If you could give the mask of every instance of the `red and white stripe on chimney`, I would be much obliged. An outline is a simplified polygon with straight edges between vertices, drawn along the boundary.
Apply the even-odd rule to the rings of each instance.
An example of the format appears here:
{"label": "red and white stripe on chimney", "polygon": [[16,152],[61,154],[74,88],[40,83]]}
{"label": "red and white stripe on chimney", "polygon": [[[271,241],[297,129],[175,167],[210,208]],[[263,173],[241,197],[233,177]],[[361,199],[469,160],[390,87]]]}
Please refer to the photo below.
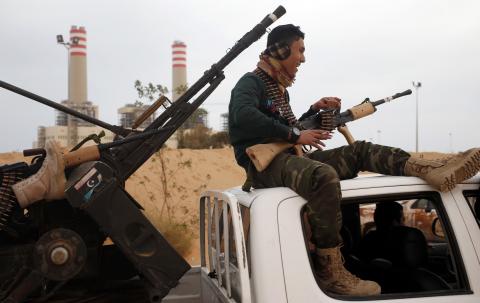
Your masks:
{"label": "red and white stripe on chimney", "polygon": [[175,41],[172,45],[172,67],[174,68],[178,67],[182,67],[186,68],[186,44],[180,41]]}
{"label": "red and white stripe on chimney", "polygon": [[69,96],[68,101],[76,103],[83,103],[87,102],[87,51],[87,40],[85,27],[81,26],[72,26],[70,30],[69,55]]}
{"label": "red and white stripe on chimney", "polygon": [[186,87],[187,84],[186,77],[187,60],[186,49],[187,48],[186,44],[180,41],[175,41],[172,45],[172,101],[176,101],[183,93],[182,88]]}
{"label": "red and white stripe on chimney", "polygon": [[86,56],[87,52],[86,51],[87,44],[86,33],[85,27],[81,26],[80,27],[74,26],[72,26],[70,30],[70,55],[73,56]]}

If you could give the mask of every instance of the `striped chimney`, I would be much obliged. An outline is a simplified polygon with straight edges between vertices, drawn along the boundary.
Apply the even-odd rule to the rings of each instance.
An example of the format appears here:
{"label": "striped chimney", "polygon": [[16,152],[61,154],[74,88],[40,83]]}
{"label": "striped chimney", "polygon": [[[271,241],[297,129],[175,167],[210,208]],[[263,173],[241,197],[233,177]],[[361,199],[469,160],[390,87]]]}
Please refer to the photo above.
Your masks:
{"label": "striped chimney", "polygon": [[87,74],[86,57],[87,53],[86,48],[87,44],[85,27],[81,26],[80,27],[72,26],[70,30],[69,66],[68,100],[73,103],[82,103],[87,102]]}
{"label": "striped chimney", "polygon": [[172,101],[176,101],[184,92],[187,87],[186,72],[186,44],[180,41],[175,41],[172,45]]}

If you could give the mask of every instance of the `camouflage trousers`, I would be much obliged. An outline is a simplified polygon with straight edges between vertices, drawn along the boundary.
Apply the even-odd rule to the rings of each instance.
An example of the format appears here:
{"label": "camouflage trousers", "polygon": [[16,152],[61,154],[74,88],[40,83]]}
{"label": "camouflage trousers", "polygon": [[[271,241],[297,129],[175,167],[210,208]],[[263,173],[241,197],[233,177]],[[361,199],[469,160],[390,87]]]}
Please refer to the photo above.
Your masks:
{"label": "camouflage trousers", "polygon": [[404,176],[404,166],[410,155],[402,149],[378,145],[363,141],[356,141],[354,144],[324,151],[316,151],[301,157],[286,153],[279,154],[264,171],[258,172],[253,166],[248,170],[254,188],[288,187],[307,200],[306,211],[312,231],[312,240],[318,248],[328,248],[338,246],[341,242],[340,230],[342,223],[340,204],[341,199],[340,180],[356,177],[359,171],[367,171],[389,175]]}

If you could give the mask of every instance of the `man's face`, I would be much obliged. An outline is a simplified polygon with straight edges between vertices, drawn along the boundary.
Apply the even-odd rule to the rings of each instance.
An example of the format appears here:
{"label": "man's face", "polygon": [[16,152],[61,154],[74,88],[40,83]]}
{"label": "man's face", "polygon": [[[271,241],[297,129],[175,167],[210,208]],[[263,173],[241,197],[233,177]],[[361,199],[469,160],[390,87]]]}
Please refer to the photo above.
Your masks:
{"label": "man's face", "polygon": [[300,39],[294,41],[290,46],[291,51],[290,55],[287,59],[279,61],[289,75],[290,77],[294,78],[298,70],[298,68],[301,64],[305,62],[305,58],[304,54],[305,50],[304,41],[302,38],[298,38]]}

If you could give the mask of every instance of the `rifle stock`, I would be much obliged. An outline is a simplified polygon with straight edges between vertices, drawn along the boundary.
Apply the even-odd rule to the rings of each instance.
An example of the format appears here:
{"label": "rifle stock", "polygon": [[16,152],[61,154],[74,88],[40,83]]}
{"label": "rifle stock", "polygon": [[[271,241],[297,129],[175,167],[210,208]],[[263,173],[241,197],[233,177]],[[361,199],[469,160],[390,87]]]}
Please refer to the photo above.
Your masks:
{"label": "rifle stock", "polygon": [[66,169],[67,168],[72,167],[88,161],[92,161],[100,159],[100,151],[98,146],[97,145],[93,145],[91,146],[83,147],[74,151],[66,153],[63,154],[64,164]]}
{"label": "rifle stock", "polygon": [[246,152],[249,157],[257,170],[257,171],[261,172],[268,166],[275,157],[277,155],[287,149],[293,146],[293,144],[285,142],[273,142],[275,143],[258,144],[250,147],[246,149]]}
{"label": "rifle stock", "polygon": [[288,149],[293,147],[296,154],[300,156],[303,155],[302,146],[299,144],[295,145],[290,143],[284,142],[275,142],[273,143],[257,144],[246,149],[246,152],[249,157],[257,170],[260,172],[264,170],[278,154]]}
{"label": "rifle stock", "polygon": [[[88,161],[94,161],[100,159],[100,148],[101,144],[99,145],[94,145],[83,147],[73,151],[67,152],[62,152],[63,162],[65,168],[70,168]],[[23,150],[24,157],[37,156],[46,157],[46,150],[42,148],[35,148],[33,149],[29,149]]]}

